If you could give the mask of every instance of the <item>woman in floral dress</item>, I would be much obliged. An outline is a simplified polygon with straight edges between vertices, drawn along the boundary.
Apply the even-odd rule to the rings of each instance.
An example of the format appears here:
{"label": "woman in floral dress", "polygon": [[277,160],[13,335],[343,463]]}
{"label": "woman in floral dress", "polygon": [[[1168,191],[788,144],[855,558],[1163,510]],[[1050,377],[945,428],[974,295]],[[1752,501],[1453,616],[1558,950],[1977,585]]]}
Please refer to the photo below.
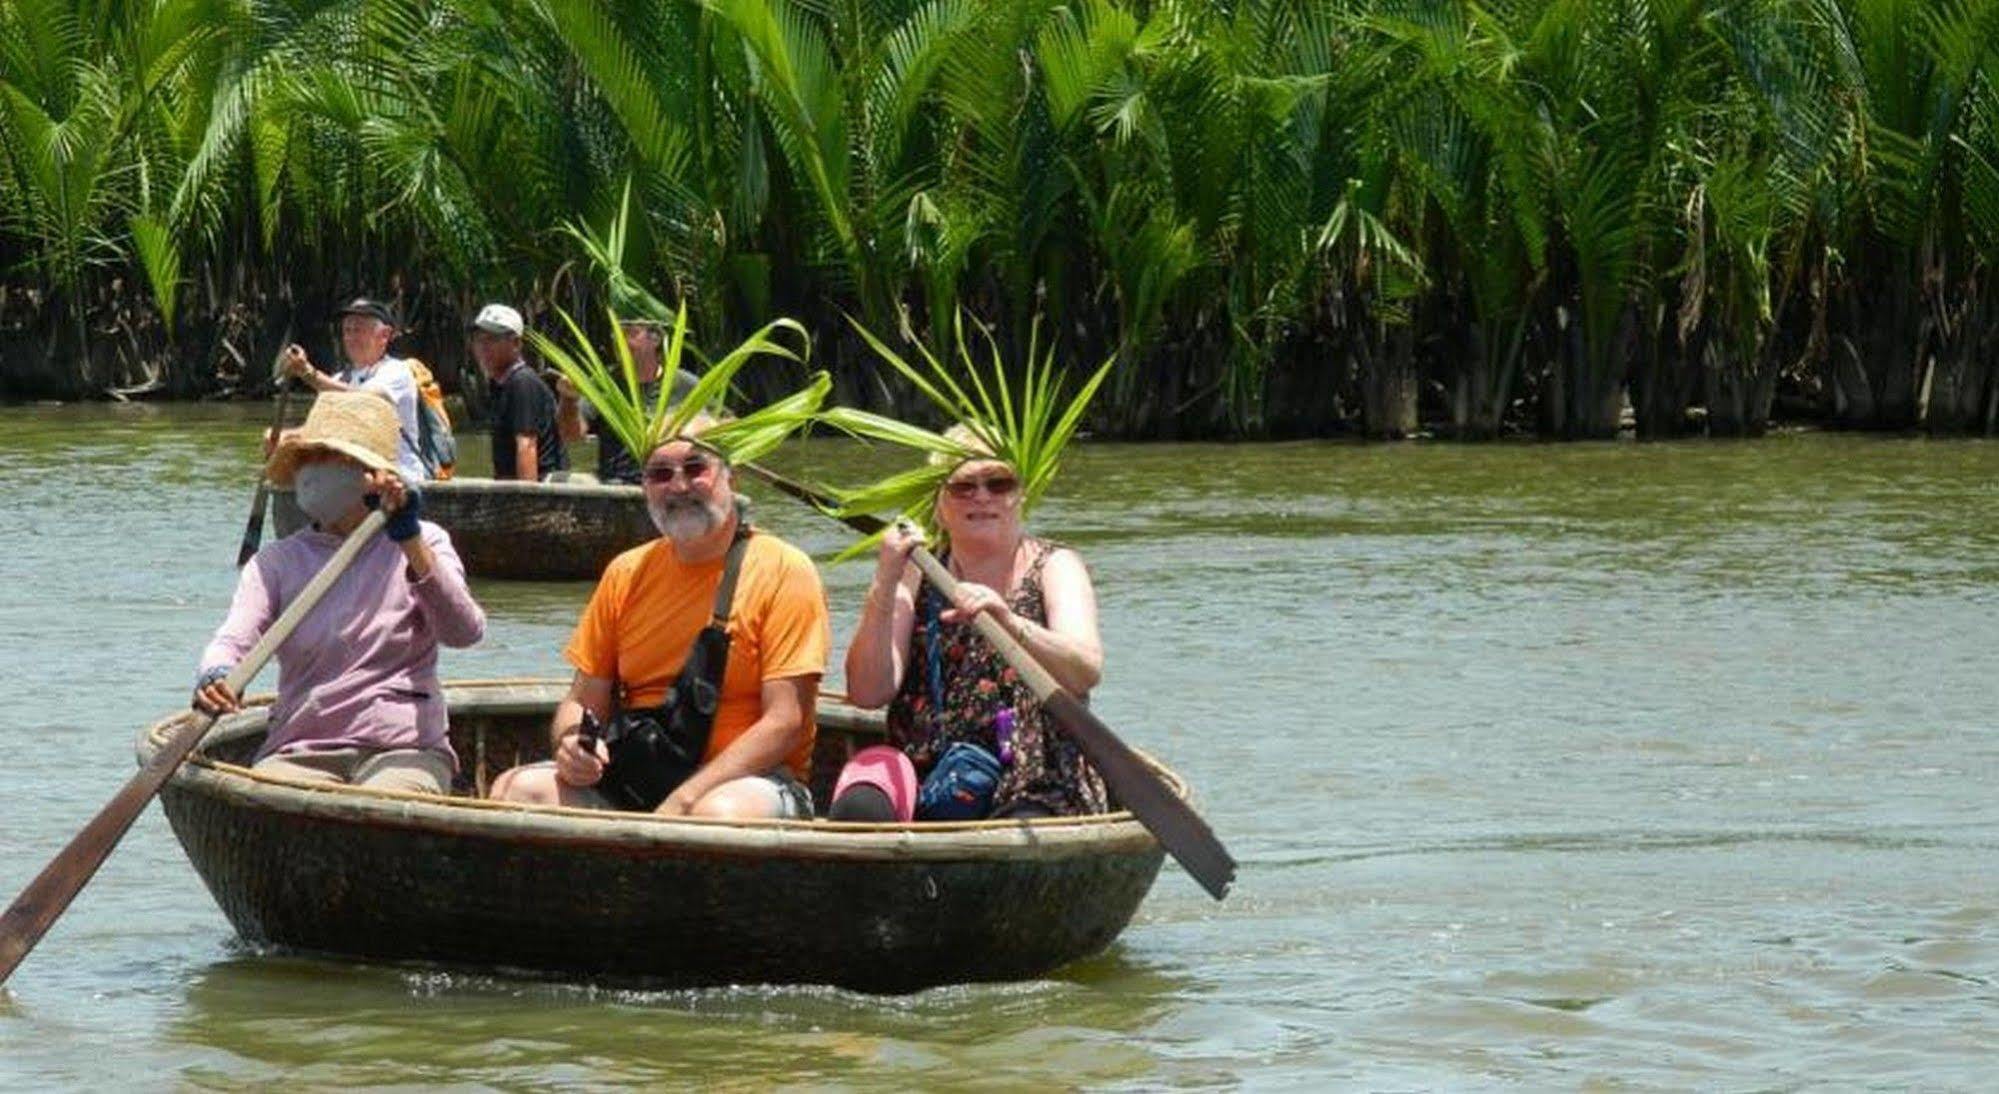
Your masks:
{"label": "woman in floral dress", "polygon": [[[1076,551],[1025,533],[1022,516],[1023,488],[1017,469],[983,451],[953,467],[935,497],[934,519],[947,544],[938,554],[958,581],[956,598],[947,601],[908,560],[921,539],[916,530],[900,525],[884,533],[866,605],[846,657],[847,698],[864,709],[886,705],[889,739],[922,780],[952,743],[978,744],[1003,761],[990,816],[1020,818],[1105,812],[1108,807],[1102,780],[1042,709],[1029,688],[971,625],[977,613],[989,614],[1070,692],[1082,698],[1101,679],[1102,662],[1095,595],[1088,572]],[[897,778],[878,749],[873,757],[857,757],[840,785],[873,785],[887,803],[886,812],[842,806],[836,790],[834,819],[908,819],[908,775]]]}

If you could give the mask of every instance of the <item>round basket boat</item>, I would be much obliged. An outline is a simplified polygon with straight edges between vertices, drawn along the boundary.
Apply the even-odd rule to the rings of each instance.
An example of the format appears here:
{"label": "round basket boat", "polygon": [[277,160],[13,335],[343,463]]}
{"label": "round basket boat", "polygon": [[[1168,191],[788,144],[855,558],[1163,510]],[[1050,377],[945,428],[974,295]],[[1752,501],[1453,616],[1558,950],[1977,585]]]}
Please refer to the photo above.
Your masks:
{"label": "round basket boat", "polygon": [[[643,490],[639,486],[592,483],[541,483],[469,478],[456,478],[423,484],[423,517],[446,529],[469,575],[485,578],[532,580],[595,580],[615,555],[658,537],[647,510]],[[308,523],[291,489],[271,487],[272,522],[279,537],[290,534]]]}
{"label": "round basket boat", "polygon": [[[498,771],[547,756],[546,727],[564,683],[480,682],[448,685],[452,737],[462,768],[454,797],[363,790],[265,777],[244,767],[263,735],[266,711],[259,705],[221,721],[160,794],[171,828],[236,931],[249,941],[323,954],[516,970],[598,981],[680,987],[740,983],[816,983],[891,993],[955,982],[1032,978],[1104,948],[1121,932],[1156,879],[1164,851],[1128,812],[1078,818],[898,825],[797,821],[725,822],[494,803],[476,797]],[[881,738],[879,717],[824,699],[810,782],[822,810],[845,756]],[[143,764],[187,713],[144,730],[137,747]],[[1155,769],[1183,796],[1185,783],[1155,762]]]}

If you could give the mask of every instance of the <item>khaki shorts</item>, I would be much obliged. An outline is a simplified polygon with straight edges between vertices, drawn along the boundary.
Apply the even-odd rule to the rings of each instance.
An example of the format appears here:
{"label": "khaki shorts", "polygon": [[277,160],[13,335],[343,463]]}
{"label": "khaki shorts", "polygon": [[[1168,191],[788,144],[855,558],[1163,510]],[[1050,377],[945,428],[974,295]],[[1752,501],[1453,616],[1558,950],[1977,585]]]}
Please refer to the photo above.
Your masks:
{"label": "khaki shorts", "polygon": [[[811,820],[815,813],[811,790],[791,775],[788,769],[779,768],[760,776],[749,776],[745,778],[759,779],[771,789],[773,799],[771,818],[776,819]],[[576,807],[625,812],[625,807],[616,803],[593,787],[568,787],[566,792],[576,797]],[[526,767],[548,769],[553,777],[554,761],[543,761]]]}
{"label": "khaki shorts", "polygon": [[261,774],[308,782],[347,784],[369,788],[435,794],[448,794],[456,765],[448,754],[434,750],[346,748],[320,751],[295,751],[275,754],[257,762],[252,769]]}

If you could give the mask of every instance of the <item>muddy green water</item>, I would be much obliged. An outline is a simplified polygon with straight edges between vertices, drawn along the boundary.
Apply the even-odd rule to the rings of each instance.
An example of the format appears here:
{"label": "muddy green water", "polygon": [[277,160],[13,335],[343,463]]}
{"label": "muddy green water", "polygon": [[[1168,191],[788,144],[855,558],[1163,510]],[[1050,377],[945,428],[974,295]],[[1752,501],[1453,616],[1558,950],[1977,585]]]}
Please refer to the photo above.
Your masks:
{"label": "muddy green water", "polygon": [[[1999,1059],[1999,746],[1992,729],[1999,650],[1999,445],[1813,435],[1742,444],[1539,446],[1085,446],[1035,525],[1082,549],[1098,580],[1110,666],[1096,703],[1108,722],[1185,772],[1243,867],[1236,895],[1216,906],[1172,865],[1111,950],[1039,982],[947,988],[891,999],[799,988],[640,993],[253,952],[237,941],[153,809],[0,995],[0,1088],[257,1088],[271,1083],[530,1089],[651,1085],[923,1087],[1608,1088],[1989,1088]],[[195,653],[227,604],[261,412],[246,408],[0,408],[0,804],[0,899],[9,899],[130,773],[137,727],[183,702]],[[482,584],[490,637],[445,663],[459,677],[549,674],[588,586]],[[823,557],[841,541],[815,518],[768,499],[759,516]],[[829,572],[837,641],[843,646],[868,570],[857,564]],[[837,478],[868,458],[831,442],[790,454],[788,466]]]}

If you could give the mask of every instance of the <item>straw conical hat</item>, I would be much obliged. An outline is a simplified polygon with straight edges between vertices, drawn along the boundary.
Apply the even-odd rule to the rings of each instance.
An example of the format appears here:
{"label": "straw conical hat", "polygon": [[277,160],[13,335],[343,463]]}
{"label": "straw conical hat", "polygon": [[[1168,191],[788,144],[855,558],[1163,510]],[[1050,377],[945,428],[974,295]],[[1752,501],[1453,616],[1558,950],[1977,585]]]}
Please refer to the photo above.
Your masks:
{"label": "straw conical hat", "polygon": [[386,399],[370,392],[329,392],[317,396],[302,427],[282,438],[264,472],[272,485],[290,486],[302,458],[312,451],[329,451],[352,459],[369,468],[395,472],[400,427],[394,409]]}

